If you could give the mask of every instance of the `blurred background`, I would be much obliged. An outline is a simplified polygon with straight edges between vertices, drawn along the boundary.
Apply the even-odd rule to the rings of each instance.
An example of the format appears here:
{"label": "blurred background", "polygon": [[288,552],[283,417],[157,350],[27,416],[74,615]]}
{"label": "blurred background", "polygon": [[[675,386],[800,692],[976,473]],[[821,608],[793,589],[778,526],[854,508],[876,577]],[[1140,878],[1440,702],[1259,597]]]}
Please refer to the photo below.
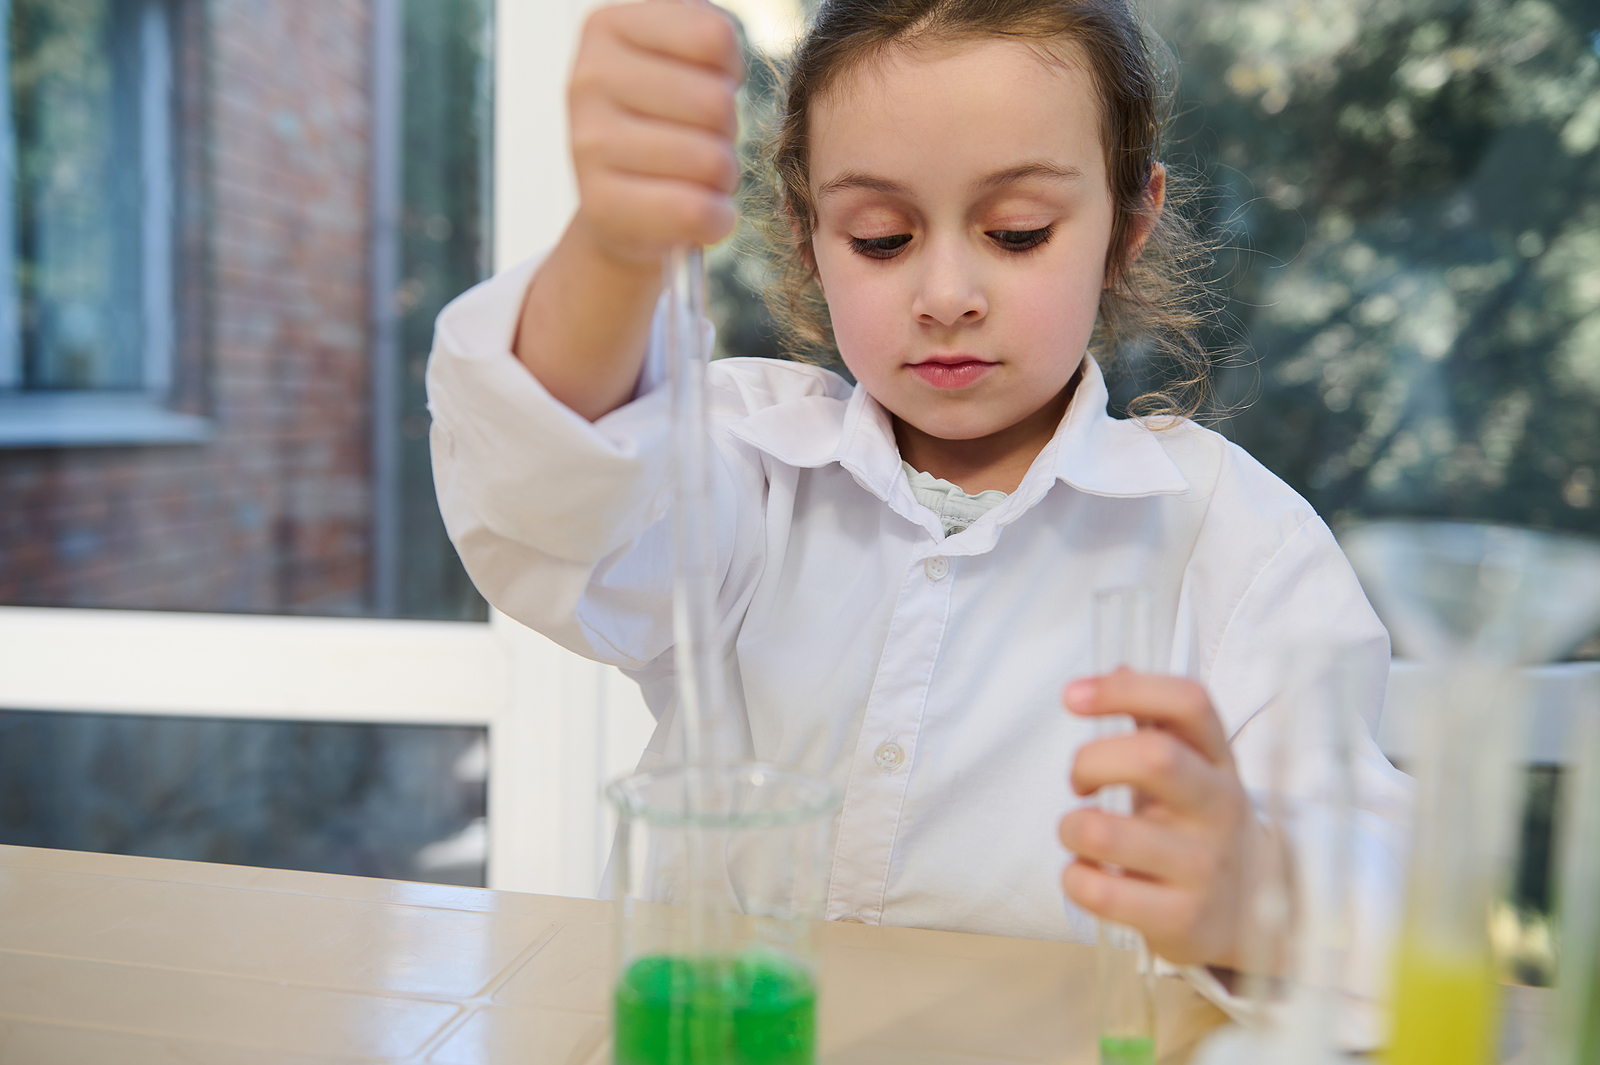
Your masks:
{"label": "blurred background", "polygon": [[[436,312],[464,287],[552,243],[573,204],[560,94],[584,0],[8,0],[0,105],[0,421],[0,841],[586,894],[594,889],[608,836],[597,781],[631,766],[650,724],[625,680],[560,652],[485,608],[443,537],[429,476],[422,374]],[[1600,3],[1593,0],[1148,0],[1144,11],[1170,50],[1174,121],[1164,156],[1193,192],[1189,207],[1223,248],[1215,264],[1218,427],[1304,494],[1336,529],[1375,516],[1453,517],[1595,535],[1600,490]],[[1531,750],[1523,857],[1512,903],[1536,982],[1561,752]],[[720,354],[782,354],[758,298],[765,267],[735,239],[709,256]],[[775,82],[760,60],[780,61],[805,18],[808,0],[729,0],[752,53],[746,132],[770,118]],[[1135,352],[1113,374],[1120,403],[1162,372]]]}

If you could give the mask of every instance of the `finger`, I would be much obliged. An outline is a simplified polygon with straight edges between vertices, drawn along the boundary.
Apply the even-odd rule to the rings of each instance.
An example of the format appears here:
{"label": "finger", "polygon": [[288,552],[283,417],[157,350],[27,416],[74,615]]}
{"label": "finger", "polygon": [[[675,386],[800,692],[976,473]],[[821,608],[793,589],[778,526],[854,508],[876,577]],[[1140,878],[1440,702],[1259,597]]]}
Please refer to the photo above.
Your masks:
{"label": "finger", "polygon": [[742,173],[732,145],[726,138],[694,128],[618,113],[608,120],[585,123],[573,132],[573,152],[581,171],[592,165],[627,174],[687,181],[730,196],[737,188]]}
{"label": "finger", "polygon": [[1071,812],[1061,820],[1058,832],[1062,845],[1079,857],[1103,865],[1113,865],[1145,878],[1191,888],[1205,888],[1216,875],[1216,863],[1210,850],[1192,832],[1153,824],[1144,819],[1116,816],[1089,807]]}
{"label": "finger", "polygon": [[655,245],[660,250],[682,243],[710,245],[721,241],[733,231],[736,214],[731,197],[708,190],[702,185],[676,180],[607,172],[592,177],[582,190],[581,211],[595,231],[616,234],[633,246]]}
{"label": "finger", "polygon": [[737,84],[725,74],[653,54],[602,45],[573,68],[570,92],[576,110],[581,101],[601,99],[635,114],[701,128],[733,139],[738,135]]}
{"label": "finger", "polygon": [[1067,686],[1063,698],[1069,710],[1083,716],[1130,714],[1143,723],[1158,725],[1180,736],[1208,759],[1220,765],[1232,765],[1232,757],[1222,725],[1204,688],[1192,680],[1163,674],[1139,673],[1122,667],[1111,673],[1075,681]]}
{"label": "finger", "polygon": [[1218,806],[1224,793],[1231,794],[1228,775],[1178,738],[1161,730],[1150,729],[1114,736],[1084,744],[1075,755],[1069,779],[1076,794],[1089,795],[1108,785],[1126,784],[1172,808],[1200,816]]}
{"label": "finger", "polygon": [[599,28],[635,49],[706,67],[742,83],[744,75],[744,64],[736,30],[727,15],[709,4],[668,4],[647,2],[615,5],[597,10],[591,17]]}
{"label": "finger", "polygon": [[1111,873],[1083,860],[1070,863],[1062,874],[1061,885],[1068,898],[1086,911],[1107,920],[1139,930],[1153,951],[1174,964],[1202,964],[1227,952],[1234,931],[1222,921],[1208,920],[1198,896],[1192,891],[1165,883]]}

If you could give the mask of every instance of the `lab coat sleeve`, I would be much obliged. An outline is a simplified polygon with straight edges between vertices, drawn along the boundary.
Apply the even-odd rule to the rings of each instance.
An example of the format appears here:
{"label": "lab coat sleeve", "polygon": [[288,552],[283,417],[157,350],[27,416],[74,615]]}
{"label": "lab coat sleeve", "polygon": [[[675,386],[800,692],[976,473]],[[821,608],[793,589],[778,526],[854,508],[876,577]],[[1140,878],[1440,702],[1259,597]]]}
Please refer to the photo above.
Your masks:
{"label": "lab coat sleeve", "polygon": [[[641,669],[671,648],[670,424],[666,390],[643,383],[635,400],[591,423],[554,399],[514,355],[512,345],[522,304],[537,262],[529,262],[488,280],[454,300],[439,316],[427,373],[435,486],[445,526],[477,588],[500,610],[582,656],[630,669]],[[760,492],[759,471],[731,453],[737,446],[724,439],[713,450],[713,484],[718,574],[722,591],[736,600],[753,559],[734,565],[740,545],[760,542],[738,500]],[[735,390],[721,389],[712,394],[712,418],[739,401]],[[719,615],[727,625],[738,611],[735,602],[719,598]],[[659,329],[652,336],[652,350],[660,345]]]}
{"label": "lab coat sleeve", "polygon": [[[1226,726],[1242,781],[1254,796],[1265,795],[1273,780],[1275,732],[1279,742],[1316,742],[1297,733],[1277,733],[1278,717],[1292,712],[1285,701],[1286,669],[1298,647],[1314,645],[1332,649],[1341,663],[1344,695],[1360,716],[1351,750],[1354,825],[1350,859],[1353,924],[1346,959],[1346,990],[1372,1007],[1382,998],[1402,899],[1412,792],[1411,779],[1393,768],[1374,740],[1383,704],[1391,655],[1388,637],[1330,531],[1320,519],[1310,514],[1251,579],[1226,624],[1210,676],[1210,691]],[[1381,1037],[1376,1008],[1356,1009],[1340,1020],[1340,1039],[1347,1046],[1375,1046]],[[1225,1008],[1241,1008],[1207,973],[1190,977]],[[1328,752],[1294,751],[1295,765],[1303,754],[1316,759]]]}

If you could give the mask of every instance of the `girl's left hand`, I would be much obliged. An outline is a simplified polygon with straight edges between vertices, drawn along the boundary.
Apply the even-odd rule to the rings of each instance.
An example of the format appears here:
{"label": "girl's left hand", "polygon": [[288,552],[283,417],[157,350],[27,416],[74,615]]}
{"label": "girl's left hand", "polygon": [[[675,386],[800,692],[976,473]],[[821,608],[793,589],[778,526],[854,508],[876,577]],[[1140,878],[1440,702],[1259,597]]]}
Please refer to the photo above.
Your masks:
{"label": "girl's left hand", "polygon": [[[1096,740],[1079,748],[1070,777],[1074,790],[1084,797],[1107,785],[1131,784],[1136,795],[1134,816],[1123,817],[1085,806],[1063,817],[1059,827],[1060,841],[1077,856],[1061,875],[1065,895],[1090,913],[1139,930],[1152,950],[1173,963],[1234,967],[1244,876],[1244,853],[1258,827],[1218,717],[1203,687],[1181,677],[1138,673],[1122,667],[1113,673],[1074,681],[1063,692],[1067,709],[1082,716],[1129,714],[1140,724],[1136,732]],[[1104,869],[1105,864],[1121,867],[1122,875]]]}

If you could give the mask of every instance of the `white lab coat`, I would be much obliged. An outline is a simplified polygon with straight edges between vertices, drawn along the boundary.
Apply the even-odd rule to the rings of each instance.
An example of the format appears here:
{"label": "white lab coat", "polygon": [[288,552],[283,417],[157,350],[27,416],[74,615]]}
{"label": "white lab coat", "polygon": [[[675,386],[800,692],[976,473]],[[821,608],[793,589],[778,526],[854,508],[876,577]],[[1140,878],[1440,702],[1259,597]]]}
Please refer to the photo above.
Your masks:
{"label": "white lab coat", "polygon": [[[1334,540],[1311,506],[1239,448],[1191,422],[1161,430],[1107,416],[1104,380],[1092,359],[1062,424],[1012,495],[963,532],[945,539],[937,517],[913,500],[886,412],[863,390],[818,367],[770,360],[729,358],[711,365],[719,635],[726,641],[725,681],[755,757],[830,774],[844,791],[827,904],[829,918],[1093,943],[1093,919],[1062,900],[1057,820],[1080,801],[1067,787],[1068,766],[1094,726],[1062,710],[1059,693],[1068,680],[1091,672],[1090,610],[1096,588],[1140,584],[1155,602],[1157,664],[1209,688],[1248,787],[1266,781],[1264,728],[1248,727],[1278,691],[1285,649],[1306,637],[1359,646],[1361,704],[1373,731],[1387,682],[1389,641]],[[472,578],[495,607],[587,658],[617,665],[638,681],[658,725],[645,761],[670,758],[676,740],[670,607],[669,432],[665,389],[642,388],[638,399],[591,424],[553,399],[510,352],[531,263],[484,282],[441,313],[428,373],[436,486],[445,523]],[[1359,803],[1363,809],[1363,968],[1376,972],[1399,892],[1407,785],[1367,737],[1359,752]]]}

